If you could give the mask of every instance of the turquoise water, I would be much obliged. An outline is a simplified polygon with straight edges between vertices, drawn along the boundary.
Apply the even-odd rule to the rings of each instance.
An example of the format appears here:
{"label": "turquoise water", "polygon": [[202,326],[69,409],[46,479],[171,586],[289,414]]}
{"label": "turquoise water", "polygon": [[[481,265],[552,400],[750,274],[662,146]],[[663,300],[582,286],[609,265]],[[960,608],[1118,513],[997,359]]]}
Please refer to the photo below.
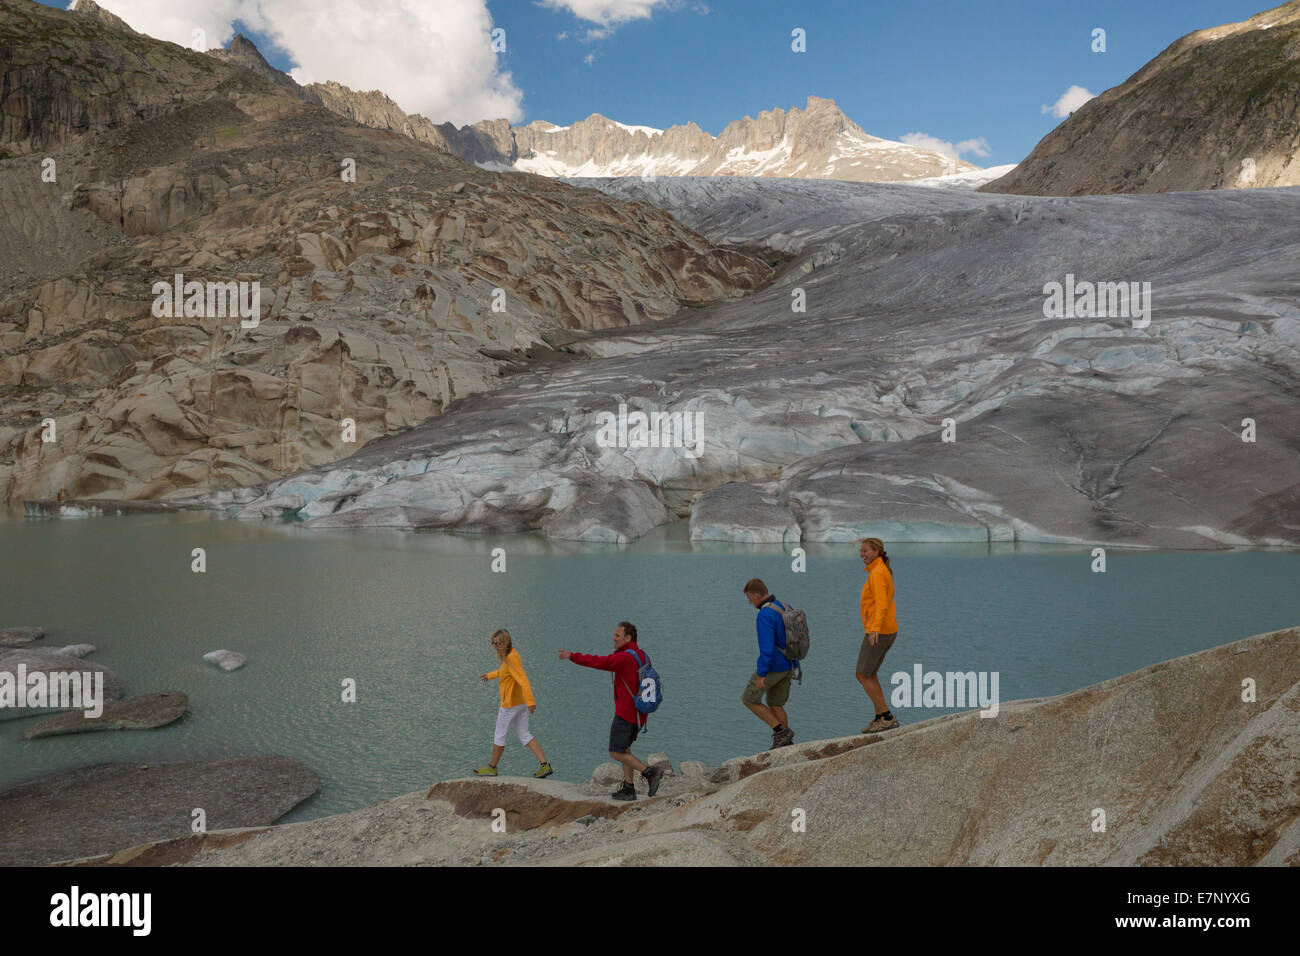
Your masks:
{"label": "turquoise water", "polygon": [[[87,734],[24,742],[31,719],[0,721],[0,787],[53,770],[108,760],[162,761],[273,751],[303,760],[323,777],[323,790],[287,819],[303,819],[356,808],[457,776],[487,762],[497,706],[496,687],[477,678],[496,664],[487,639],[498,626],[511,630],[538,698],[533,727],[561,779],[583,780],[605,756],[612,703],[610,675],[557,660],[557,648],[609,654],[615,624],[631,619],[665,683],[666,702],[633,752],[713,763],[766,748],[771,734],[738,701],[755,659],[754,613],[740,591],[748,577],[762,576],[778,596],[808,610],[813,642],[803,686],[796,686],[787,709],[799,740],[857,733],[872,712],[852,673],[861,636],[857,605],[863,574],[854,546],[808,547],[807,572],[795,573],[781,548],[690,544],[680,524],[621,549],[549,542],[537,536],[467,537],[382,531],[320,532],[289,524],[225,521],[190,515],[141,515],[109,519],[0,521],[0,626],[43,625],[51,632],[41,645],[98,644],[94,659],[122,676],[130,694],[177,688],[189,694],[190,712],[182,722],[157,731]],[[928,670],[997,671],[1002,701],[1069,691],[1152,663],[1300,622],[1300,554],[1290,552],[1164,553],[1110,551],[1107,574],[1092,574],[1090,548],[893,545],[900,636],[881,670],[882,682],[919,662]],[[201,655],[221,647],[244,652],[250,663],[232,674],[205,663]],[[531,774],[536,761],[511,737],[501,770]],[[206,549],[207,573],[191,572],[191,549]],[[913,723],[950,710],[912,709],[899,717]],[[506,549],[506,573],[491,572],[492,549]],[[355,679],[359,701],[343,703],[341,681]]]}

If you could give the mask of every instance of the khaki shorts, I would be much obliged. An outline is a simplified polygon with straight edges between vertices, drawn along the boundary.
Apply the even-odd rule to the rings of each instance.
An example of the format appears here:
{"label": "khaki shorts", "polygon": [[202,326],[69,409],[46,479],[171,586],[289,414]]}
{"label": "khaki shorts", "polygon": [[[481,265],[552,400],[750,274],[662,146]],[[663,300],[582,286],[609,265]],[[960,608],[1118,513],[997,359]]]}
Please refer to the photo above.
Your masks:
{"label": "khaki shorts", "polygon": [[742,701],[747,705],[757,705],[763,703],[763,697],[765,692],[767,706],[773,707],[783,706],[787,701],[790,693],[790,679],[792,670],[776,672],[769,672],[765,677],[765,688],[761,691],[757,685],[758,674],[754,673],[749,680],[742,695]]}
{"label": "khaki shorts", "polygon": [[873,647],[865,633],[860,649],[857,662],[856,673],[863,676],[875,676],[885,656],[897,637],[897,632],[890,634],[879,634]]}

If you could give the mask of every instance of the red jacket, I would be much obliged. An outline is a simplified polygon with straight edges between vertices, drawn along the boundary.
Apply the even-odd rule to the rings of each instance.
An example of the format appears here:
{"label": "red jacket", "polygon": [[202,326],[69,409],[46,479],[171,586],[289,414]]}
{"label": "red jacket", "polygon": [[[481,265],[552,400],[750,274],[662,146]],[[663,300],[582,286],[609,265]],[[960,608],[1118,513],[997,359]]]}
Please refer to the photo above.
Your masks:
{"label": "red jacket", "polygon": [[[623,649],[611,655],[603,656],[571,653],[570,660],[581,666],[614,672],[614,698],[616,715],[632,723],[640,725],[643,721],[635,706],[633,694],[639,689],[638,672],[642,662],[648,663],[648,658],[634,641],[624,645]],[[638,659],[634,659],[628,650],[636,650]]]}

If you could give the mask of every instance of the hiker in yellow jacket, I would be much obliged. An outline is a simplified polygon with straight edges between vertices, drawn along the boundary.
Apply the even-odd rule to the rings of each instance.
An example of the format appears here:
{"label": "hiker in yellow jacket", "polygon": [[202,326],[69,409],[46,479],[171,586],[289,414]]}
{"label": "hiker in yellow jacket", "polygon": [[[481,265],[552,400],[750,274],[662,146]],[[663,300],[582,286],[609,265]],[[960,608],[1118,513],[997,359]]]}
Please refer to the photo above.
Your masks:
{"label": "hiker in yellow jacket", "polygon": [[898,628],[895,615],[894,584],[891,567],[882,541],[877,538],[865,538],[860,543],[860,555],[868,577],[862,588],[860,600],[860,611],[864,629],[864,636],[857,660],[856,677],[875,706],[875,717],[867,727],[863,728],[863,733],[872,733],[898,727],[900,723],[887,706],[877,673],[886,654],[896,639]]}
{"label": "hiker in yellow jacket", "polygon": [[478,776],[496,776],[498,763],[503,753],[508,733],[513,726],[520,742],[536,756],[540,766],[533,776],[539,778],[549,777],[554,771],[545,757],[539,742],[529,731],[529,718],[536,708],[536,703],[519,654],[513,647],[511,636],[507,630],[501,628],[492,635],[491,644],[501,664],[498,669],[481,675],[480,681],[497,679],[499,683],[500,706],[497,719],[491,763],[474,771]]}

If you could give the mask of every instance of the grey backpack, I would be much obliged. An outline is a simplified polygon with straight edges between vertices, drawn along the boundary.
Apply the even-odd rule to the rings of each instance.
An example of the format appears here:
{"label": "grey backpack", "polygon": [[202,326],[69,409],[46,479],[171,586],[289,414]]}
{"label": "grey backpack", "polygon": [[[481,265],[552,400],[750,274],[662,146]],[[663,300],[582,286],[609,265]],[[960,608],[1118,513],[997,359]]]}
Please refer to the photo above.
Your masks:
{"label": "grey backpack", "polygon": [[802,669],[798,664],[808,655],[810,644],[810,636],[805,612],[787,604],[784,609],[770,603],[764,607],[773,606],[781,615],[785,627],[786,646],[781,650],[788,659],[795,663],[794,676],[800,684],[802,680]]}

